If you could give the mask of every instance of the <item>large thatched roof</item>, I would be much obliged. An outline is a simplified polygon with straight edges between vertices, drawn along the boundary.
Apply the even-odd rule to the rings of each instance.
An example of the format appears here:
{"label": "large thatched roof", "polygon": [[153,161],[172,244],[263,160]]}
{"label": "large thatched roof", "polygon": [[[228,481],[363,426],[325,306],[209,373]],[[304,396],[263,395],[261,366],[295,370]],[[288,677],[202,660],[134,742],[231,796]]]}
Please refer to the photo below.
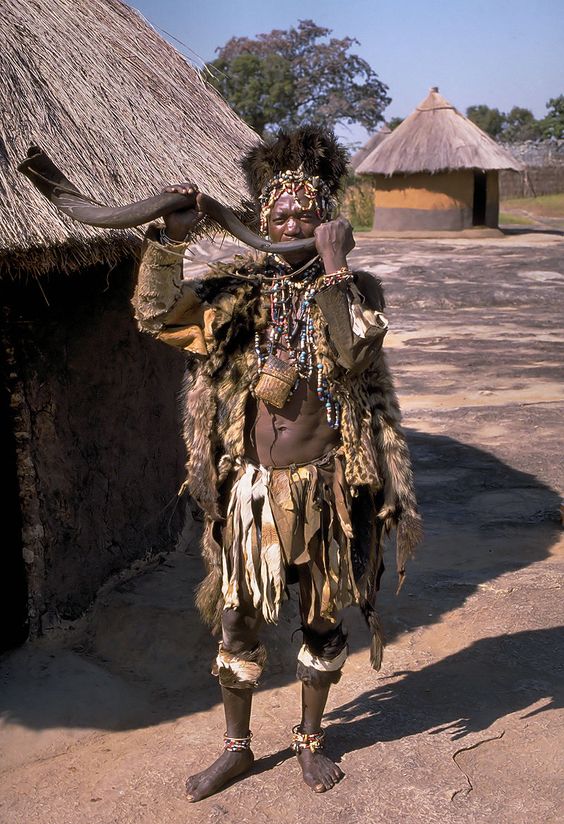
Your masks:
{"label": "large thatched roof", "polygon": [[374,173],[390,176],[394,174],[411,174],[421,172],[435,173],[440,171],[466,169],[493,170],[509,169],[520,170],[521,166],[508,151],[500,146],[477,126],[462,114],[438,92],[436,87],[431,89],[426,99],[382,142],[360,163],[356,170],[357,174]]}
{"label": "large thatched roof", "polygon": [[135,11],[119,0],[3,0],[0,33],[1,106],[0,135],[0,270],[42,272],[55,265],[69,271],[87,263],[115,260],[134,243],[135,233],[103,231],[82,226],[60,215],[15,168],[32,143],[39,144],[60,168],[85,194],[117,205],[158,193],[165,183],[189,179],[227,205],[239,210],[248,193],[237,161],[243,152],[260,139],[203,80],[199,73]]}
{"label": "large thatched roof", "polygon": [[385,125],[382,128],[369,137],[366,143],[351,156],[350,165],[354,171],[356,171],[361,162],[389,135],[391,134],[391,129]]}

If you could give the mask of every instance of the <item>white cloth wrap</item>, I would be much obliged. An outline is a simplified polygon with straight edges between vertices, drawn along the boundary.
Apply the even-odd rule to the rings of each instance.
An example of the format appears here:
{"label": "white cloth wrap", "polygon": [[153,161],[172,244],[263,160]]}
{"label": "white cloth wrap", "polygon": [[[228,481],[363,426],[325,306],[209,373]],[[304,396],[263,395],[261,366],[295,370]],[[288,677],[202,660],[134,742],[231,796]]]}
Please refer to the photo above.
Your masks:
{"label": "white cloth wrap", "polygon": [[310,667],[319,671],[336,671],[342,668],[348,656],[348,649],[347,644],[336,657],[331,659],[321,658],[312,654],[307,645],[303,644],[298,654],[298,661],[307,667]]}

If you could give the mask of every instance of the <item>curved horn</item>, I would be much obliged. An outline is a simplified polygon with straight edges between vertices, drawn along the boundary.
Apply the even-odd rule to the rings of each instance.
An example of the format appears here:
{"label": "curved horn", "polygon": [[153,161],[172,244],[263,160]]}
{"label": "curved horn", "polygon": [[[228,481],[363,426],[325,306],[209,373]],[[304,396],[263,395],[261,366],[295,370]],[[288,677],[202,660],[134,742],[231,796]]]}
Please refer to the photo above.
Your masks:
{"label": "curved horn", "polygon": [[167,215],[180,208],[197,208],[202,211],[232,235],[247,245],[264,252],[279,253],[300,251],[315,252],[315,242],[314,238],[278,243],[274,243],[257,235],[245,226],[232,211],[211,197],[203,194],[194,195],[193,201],[187,196],[174,193],[165,193],[120,207],[113,207],[98,203],[82,194],[63,174],[39,147],[31,145],[26,159],[18,166],[18,170],[28,177],[43,195],[62,212],[78,222],[102,228],[122,229],[135,227]]}

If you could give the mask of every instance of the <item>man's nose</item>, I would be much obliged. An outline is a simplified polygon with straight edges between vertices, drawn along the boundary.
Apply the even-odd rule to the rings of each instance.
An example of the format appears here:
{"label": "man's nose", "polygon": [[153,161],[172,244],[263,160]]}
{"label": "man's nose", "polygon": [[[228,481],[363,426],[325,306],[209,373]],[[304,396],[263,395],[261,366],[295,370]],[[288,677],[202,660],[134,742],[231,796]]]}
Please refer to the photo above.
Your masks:
{"label": "man's nose", "polygon": [[287,222],[284,234],[288,236],[295,237],[301,236],[302,230],[300,221],[294,217],[290,217]]}

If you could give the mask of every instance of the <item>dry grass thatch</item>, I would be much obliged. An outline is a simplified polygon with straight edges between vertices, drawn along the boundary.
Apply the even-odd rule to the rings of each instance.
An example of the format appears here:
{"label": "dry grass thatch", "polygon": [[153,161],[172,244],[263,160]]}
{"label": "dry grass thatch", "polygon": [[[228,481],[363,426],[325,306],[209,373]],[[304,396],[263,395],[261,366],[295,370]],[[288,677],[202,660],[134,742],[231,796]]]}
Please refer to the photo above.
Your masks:
{"label": "dry grass thatch", "polygon": [[392,133],[388,126],[383,126],[382,128],[372,135],[364,145],[356,152],[352,156],[350,160],[350,165],[353,170],[356,171],[361,162],[385,139]]}
{"label": "dry grass thatch", "polygon": [[428,96],[411,115],[407,118],[359,164],[356,170],[358,174],[376,173],[386,175],[426,172],[432,173],[464,169],[494,170],[509,169],[519,171],[522,165],[505,149],[500,146],[439,94],[438,89],[432,88]]}
{"label": "dry grass thatch", "polygon": [[16,169],[31,143],[39,144],[81,191],[98,200],[118,205],[158,193],[164,184],[179,180],[190,180],[227,205],[240,211],[248,192],[238,162],[241,154],[260,139],[203,80],[199,73],[135,11],[119,0],[3,0],[0,33],[1,100],[0,143],[0,271],[40,273],[55,266],[70,271],[94,262],[115,262],[135,241],[136,233],[110,232],[80,225],[59,214]]}

